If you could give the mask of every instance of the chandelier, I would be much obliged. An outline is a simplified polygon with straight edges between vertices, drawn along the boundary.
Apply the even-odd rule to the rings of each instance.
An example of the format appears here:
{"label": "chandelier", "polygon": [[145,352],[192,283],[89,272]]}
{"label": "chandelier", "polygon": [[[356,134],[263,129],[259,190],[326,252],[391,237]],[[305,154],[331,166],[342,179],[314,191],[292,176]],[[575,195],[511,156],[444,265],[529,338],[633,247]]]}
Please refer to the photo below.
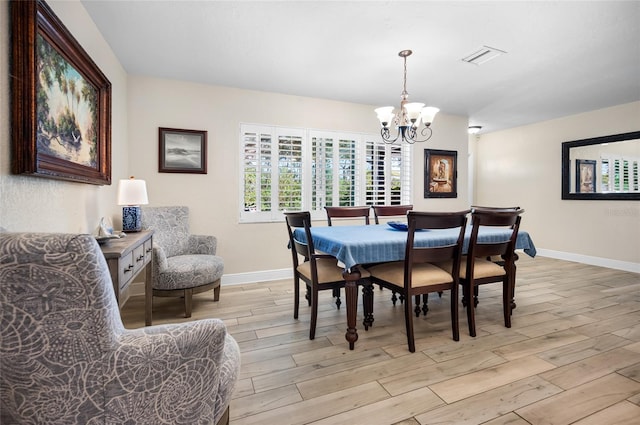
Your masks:
{"label": "chandelier", "polygon": [[[431,138],[432,132],[430,126],[435,116],[440,110],[435,107],[425,107],[423,103],[408,101],[408,93],[406,89],[406,78],[407,70],[406,63],[407,57],[412,54],[412,50],[402,50],[397,54],[404,59],[404,74],[403,89],[401,96],[400,110],[394,114],[394,106],[387,106],[374,109],[382,126],[381,132],[382,140],[386,143],[391,144],[399,140],[411,144],[418,142],[425,142]],[[397,131],[395,138],[391,138],[390,127],[393,124]]]}

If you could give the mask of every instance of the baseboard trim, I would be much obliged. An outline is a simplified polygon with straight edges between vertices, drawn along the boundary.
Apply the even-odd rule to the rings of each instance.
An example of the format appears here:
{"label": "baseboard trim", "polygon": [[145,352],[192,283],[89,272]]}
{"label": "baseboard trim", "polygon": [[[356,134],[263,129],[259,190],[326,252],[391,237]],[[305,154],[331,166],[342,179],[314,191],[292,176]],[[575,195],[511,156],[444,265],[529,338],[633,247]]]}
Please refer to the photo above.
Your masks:
{"label": "baseboard trim", "polygon": [[[292,271],[291,267],[286,269],[281,269],[232,274],[226,274],[222,276],[221,282],[221,286],[227,286],[249,284],[260,282],[289,279],[292,278]],[[144,281],[136,281],[131,284],[130,293],[132,295],[144,295]]]}
{"label": "baseboard trim", "polygon": [[251,272],[244,273],[228,274],[223,275],[221,283],[222,286],[247,284],[268,281],[290,279],[293,275],[291,267],[284,269],[280,269]]}
{"label": "baseboard trim", "polygon": [[557,259],[575,262],[619,270],[636,273],[640,273],[640,263],[628,262],[604,258],[571,253],[564,252],[544,249],[537,249],[537,255]]}

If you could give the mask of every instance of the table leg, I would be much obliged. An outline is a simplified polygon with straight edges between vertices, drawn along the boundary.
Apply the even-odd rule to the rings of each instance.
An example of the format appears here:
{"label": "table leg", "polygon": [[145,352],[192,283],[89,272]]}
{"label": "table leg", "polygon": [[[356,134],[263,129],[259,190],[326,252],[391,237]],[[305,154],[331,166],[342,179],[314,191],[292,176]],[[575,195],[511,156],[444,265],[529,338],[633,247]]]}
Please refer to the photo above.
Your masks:
{"label": "table leg", "polygon": [[151,281],[152,277],[152,262],[150,262],[146,265],[145,278],[145,326],[152,326],[152,300],[153,302],[152,293],[153,290]]}
{"label": "table leg", "polygon": [[345,282],[345,291],[347,315],[347,331],[345,335],[345,338],[349,344],[349,349],[353,350],[358,337],[356,326],[357,310],[357,304],[358,292],[357,283],[361,275],[356,266],[349,271],[344,270],[343,275]]}

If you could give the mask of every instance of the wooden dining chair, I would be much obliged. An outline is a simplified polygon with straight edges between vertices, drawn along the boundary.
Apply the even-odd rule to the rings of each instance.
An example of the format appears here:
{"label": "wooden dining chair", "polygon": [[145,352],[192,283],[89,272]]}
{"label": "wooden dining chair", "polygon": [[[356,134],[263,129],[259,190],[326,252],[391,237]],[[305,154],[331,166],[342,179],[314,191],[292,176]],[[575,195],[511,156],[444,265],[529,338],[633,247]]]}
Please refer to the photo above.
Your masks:
{"label": "wooden dining chair", "polygon": [[[426,316],[427,309],[426,305],[429,293],[448,290],[451,294],[451,321],[453,340],[459,341],[458,310],[458,299],[460,267],[468,211],[445,213],[409,211],[407,216],[408,222],[407,238],[404,261],[384,263],[373,266],[369,270],[371,281],[401,294],[405,296],[404,310],[408,347],[410,352],[415,352],[415,345],[413,323],[413,313],[418,318],[422,310]],[[414,243],[416,231],[423,229],[451,229],[459,228],[458,236],[455,242],[445,246],[433,247],[419,247]],[[450,261],[452,265],[452,271],[447,271],[432,263]],[[424,306],[420,309],[420,295],[422,295]],[[412,300],[415,296],[416,308],[412,309]]]}
{"label": "wooden dining chair", "polygon": [[400,216],[406,217],[408,211],[413,210],[413,205],[373,205],[372,207],[374,215],[375,224],[379,224],[379,217],[383,217]]}
{"label": "wooden dining chair", "polygon": [[[510,211],[515,211],[520,209],[520,206],[510,207],[502,207],[486,206],[482,206],[472,205],[471,208],[472,213],[475,211],[487,211],[491,212]],[[501,256],[497,255],[486,258],[504,267],[504,261]],[[512,309],[516,309],[515,296],[515,286],[513,289],[511,304]],[[518,253],[514,253],[514,274],[516,269],[516,263],[519,259]],[[476,305],[477,303],[477,297],[476,299]]]}
{"label": "wooden dining chair", "polygon": [[363,217],[366,225],[370,224],[369,216],[370,214],[370,206],[340,206],[336,207],[326,206],[324,207],[326,211],[327,215],[328,225],[332,227],[332,218],[348,218]]}
{"label": "wooden dining chair", "polygon": [[[475,310],[478,304],[478,287],[484,284],[501,282],[503,294],[503,312],[505,327],[511,328],[512,302],[515,284],[515,246],[523,209],[493,211],[477,209],[471,213],[472,221],[471,233],[467,253],[463,258],[460,267],[460,283],[463,288],[463,304],[466,308],[469,332],[472,337],[476,337]],[[490,242],[478,242],[478,235],[481,227],[503,227],[511,230],[506,238]],[[490,259],[500,257],[502,262],[495,262]],[[450,270],[452,266],[448,265],[445,269]]]}
{"label": "wooden dining chair", "polygon": [[[289,237],[289,244],[292,255],[294,283],[294,318],[298,319],[300,291],[300,280],[304,281],[307,289],[308,299],[311,309],[309,338],[313,340],[315,336],[318,308],[318,299],[319,291],[324,290],[339,290],[346,285],[343,276],[344,269],[338,266],[336,258],[331,255],[316,253],[311,235],[311,216],[308,211],[284,213]],[[295,228],[303,228],[306,236],[306,244],[296,240],[293,233]],[[368,278],[369,274],[364,268],[360,268],[361,278]],[[340,308],[340,303],[336,302],[337,307]],[[305,260],[300,262],[300,256]]]}

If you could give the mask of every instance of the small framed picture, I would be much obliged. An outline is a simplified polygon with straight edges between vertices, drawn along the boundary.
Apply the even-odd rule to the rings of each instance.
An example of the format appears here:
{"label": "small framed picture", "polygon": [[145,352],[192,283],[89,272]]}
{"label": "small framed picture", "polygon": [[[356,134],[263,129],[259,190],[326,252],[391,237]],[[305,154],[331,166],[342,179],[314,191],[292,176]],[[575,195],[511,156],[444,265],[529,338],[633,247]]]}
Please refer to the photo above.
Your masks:
{"label": "small framed picture", "polygon": [[184,173],[207,174],[207,131],[192,130],[165,128],[159,128],[159,166],[158,171],[161,173]]}
{"label": "small framed picture", "polygon": [[588,160],[576,159],[576,193],[596,193],[596,160]]}
{"label": "small framed picture", "polygon": [[424,198],[457,198],[457,151],[424,149],[425,159],[424,196]]}

